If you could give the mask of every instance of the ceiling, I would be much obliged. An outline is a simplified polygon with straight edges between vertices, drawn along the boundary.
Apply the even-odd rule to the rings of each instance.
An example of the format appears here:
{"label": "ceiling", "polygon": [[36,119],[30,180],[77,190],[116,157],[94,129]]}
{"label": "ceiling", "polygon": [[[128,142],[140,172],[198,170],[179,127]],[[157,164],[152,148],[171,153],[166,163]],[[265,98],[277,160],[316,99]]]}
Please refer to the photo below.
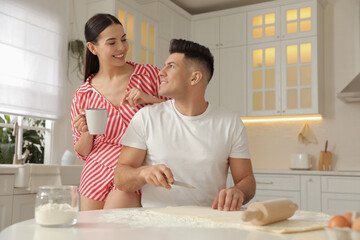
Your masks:
{"label": "ceiling", "polygon": [[208,12],[213,11],[222,10],[237,7],[248,5],[265,2],[269,1],[273,1],[271,0],[169,0],[174,3],[191,14],[196,14]]}

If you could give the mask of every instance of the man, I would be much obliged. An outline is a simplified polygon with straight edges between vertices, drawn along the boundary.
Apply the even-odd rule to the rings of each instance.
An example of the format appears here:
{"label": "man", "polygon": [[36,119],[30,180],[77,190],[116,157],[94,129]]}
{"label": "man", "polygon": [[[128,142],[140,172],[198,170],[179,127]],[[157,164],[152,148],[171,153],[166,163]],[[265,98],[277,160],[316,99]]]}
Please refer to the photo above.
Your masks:
{"label": "man", "polygon": [[[159,94],[173,99],[172,100],[143,108],[133,118],[122,140],[123,149],[120,155],[114,178],[115,184],[121,191],[133,192],[142,188],[142,207],[157,207],[187,205],[211,206],[215,209],[230,211],[238,210],[254,196],[255,190],[255,182],[252,170],[246,132],[245,128],[240,118],[233,113],[222,110],[205,101],[205,91],[213,73],[213,57],[208,48],[193,42],[179,39],[172,39],[170,46],[170,55],[166,61],[164,68],[159,72],[161,83]],[[189,189],[182,187],[169,185],[175,180],[182,181],[193,185],[197,189]],[[226,189],[226,179],[229,166],[236,186]]]}

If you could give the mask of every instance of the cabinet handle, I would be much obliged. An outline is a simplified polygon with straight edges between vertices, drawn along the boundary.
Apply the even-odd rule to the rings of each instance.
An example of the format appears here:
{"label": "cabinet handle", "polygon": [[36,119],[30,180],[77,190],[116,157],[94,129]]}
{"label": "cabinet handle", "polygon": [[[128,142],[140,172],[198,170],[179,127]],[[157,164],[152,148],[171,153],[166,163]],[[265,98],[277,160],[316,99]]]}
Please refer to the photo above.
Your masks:
{"label": "cabinet handle", "polygon": [[311,182],[313,181],[311,177],[308,181]]}
{"label": "cabinet handle", "polygon": [[279,109],[277,112],[278,113],[280,113]]}
{"label": "cabinet handle", "polygon": [[256,181],[256,184],[273,184],[273,182],[271,181],[265,182],[267,181]]}
{"label": "cabinet handle", "polygon": [[216,44],[216,46],[219,46],[219,44]]}
{"label": "cabinet handle", "polygon": [[285,113],[285,110],[282,110],[283,113]]}
{"label": "cabinet handle", "polygon": [[281,37],[278,35],[277,38],[278,39]]}
{"label": "cabinet handle", "polygon": [[220,45],[221,46],[223,46],[222,42]]}
{"label": "cabinet handle", "polygon": [[283,38],[286,36],[282,35],[282,39]]}

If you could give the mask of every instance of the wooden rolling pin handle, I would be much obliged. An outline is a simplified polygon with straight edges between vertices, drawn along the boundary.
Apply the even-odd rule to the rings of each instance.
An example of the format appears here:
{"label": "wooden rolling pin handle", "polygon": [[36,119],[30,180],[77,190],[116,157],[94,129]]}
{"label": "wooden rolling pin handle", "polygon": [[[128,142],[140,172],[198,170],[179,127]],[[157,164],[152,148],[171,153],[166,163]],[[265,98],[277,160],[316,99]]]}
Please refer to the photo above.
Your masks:
{"label": "wooden rolling pin handle", "polygon": [[242,216],[242,220],[246,222],[250,221],[254,219],[259,219],[257,220],[261,219],[263,214],[262,215],[261,211],[245,211]]}
{"label": "wooden rolling pin handle", "polygon": [[327,152],[328,142],[328,140],[326,140],[325,148],[325,152]]}

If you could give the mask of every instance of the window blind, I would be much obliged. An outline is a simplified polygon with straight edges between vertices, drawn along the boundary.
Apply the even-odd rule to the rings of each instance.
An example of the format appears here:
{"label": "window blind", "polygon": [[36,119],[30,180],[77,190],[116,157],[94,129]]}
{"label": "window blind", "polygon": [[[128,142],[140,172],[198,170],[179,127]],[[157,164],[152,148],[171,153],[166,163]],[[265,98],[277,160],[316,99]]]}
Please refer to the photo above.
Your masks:
{"label": "window blind", "polygon": [[68,18],[69,6],[69,0],[0,0],[0,96],[0,112],[9,114],[30,116],[48,119],[58,119],[63,115],[64,101],[67,65]]}

